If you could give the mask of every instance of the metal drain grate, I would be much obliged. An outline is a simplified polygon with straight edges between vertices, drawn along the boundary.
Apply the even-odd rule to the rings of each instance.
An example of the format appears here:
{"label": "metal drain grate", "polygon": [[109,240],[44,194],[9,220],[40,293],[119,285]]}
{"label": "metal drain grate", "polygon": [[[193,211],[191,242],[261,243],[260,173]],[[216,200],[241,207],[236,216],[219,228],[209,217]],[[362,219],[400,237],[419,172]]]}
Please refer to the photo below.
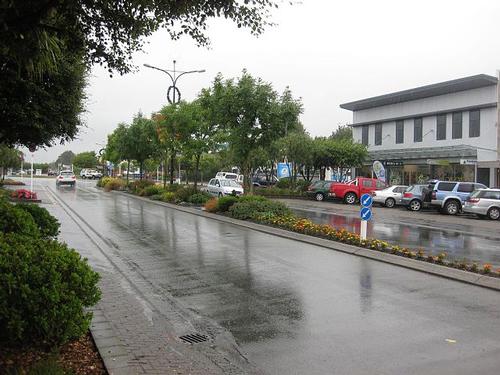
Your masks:
{"label": "metal drain grate", "polygon": [[204,335],[200,334],[187,334],[189,335],[184,335],[179,337],[181,340],[187,343],[194,344],[203,342],[208,341],[208,337]]}

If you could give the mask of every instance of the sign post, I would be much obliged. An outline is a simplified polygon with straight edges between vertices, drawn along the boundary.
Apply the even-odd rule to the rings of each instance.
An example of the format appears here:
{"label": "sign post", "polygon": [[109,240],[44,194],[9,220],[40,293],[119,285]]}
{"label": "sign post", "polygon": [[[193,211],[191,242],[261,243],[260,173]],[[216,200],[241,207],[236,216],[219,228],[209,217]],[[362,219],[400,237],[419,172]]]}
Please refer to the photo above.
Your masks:
{"label": "sign post", "polygon": [[36,147],[32,145],[29,148],[29,149],[31,156],[31,165],[30,182],[30,192],[33,193],[33,166],[34,152],[36,151]]}
{"label": "sign post", "polygon": [[363,194],[360,200],[361,205],[360,216],[361,220],[360,235],[361,240],[366,240],[367,236],[367,223],[372,217],[372,212],[371,208],[373,201],[373,197],[369,194]]}

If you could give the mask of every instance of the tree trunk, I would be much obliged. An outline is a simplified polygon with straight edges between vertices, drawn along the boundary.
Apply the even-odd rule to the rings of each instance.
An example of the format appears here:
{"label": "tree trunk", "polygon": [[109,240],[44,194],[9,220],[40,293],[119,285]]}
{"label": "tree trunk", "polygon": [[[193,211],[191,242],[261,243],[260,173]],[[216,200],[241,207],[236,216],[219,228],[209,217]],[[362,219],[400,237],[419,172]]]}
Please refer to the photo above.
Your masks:
{"label": "tree trunk", "polygon": [[127,176],[126,180],[127,188],[129,183],[129,178],[130,164],[130,160],[127,160]]}
{"label": "tree trunk", "polygon": [[174,181],[174,168],[175,158],[175,154],[172,150],[170,157],[170,185],[173,185]]}
{"label": "tree trunk", "polygon": [[166,188],[167,176],[167,171],[168,159],[165,154],[165,158],[162,164],[162,173],[163,187]]}
{"label": "tree trunk", "polygon": [[202,154],[199,154],[195,156],[195,166],[194,183],[194,188],[195,192],[197,191],[197,187],[199,170],[199,166],[201,155]]}
{"label": "tree trunk", "polygon": [[140,164],[140,180],[144,179],[143,178],[143,163],[145,162],[141,161]]}

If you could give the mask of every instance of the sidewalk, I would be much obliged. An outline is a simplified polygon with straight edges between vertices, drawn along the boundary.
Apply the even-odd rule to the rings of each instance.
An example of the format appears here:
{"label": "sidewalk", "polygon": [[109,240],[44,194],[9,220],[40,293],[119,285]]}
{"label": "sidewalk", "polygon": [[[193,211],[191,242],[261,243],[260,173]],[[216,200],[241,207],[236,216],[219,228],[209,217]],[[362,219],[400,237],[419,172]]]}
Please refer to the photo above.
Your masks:
{"label": "sidewalk", "polygon": [[[259,373],[239,352],[237,346],[232,337],[218,325],[177,304],[174,298],[166,294],[164,290],[157,290],[154,285],[143,276],[136,265],[127,263],[118,256],[116,245],[97,235],[89,224],[82,219],[65,204],[52,194],[42,191],[43,205],[62,222],[60,238],[89,260],[90,265],[101,274],[100,287],[102,291],[102,299],[95,308],[91,331],[102,358],[110,374],[236,374]],[[183,335],[197,333],[206,335],[210,340],[195,344],[188,344],[179,339]]]}

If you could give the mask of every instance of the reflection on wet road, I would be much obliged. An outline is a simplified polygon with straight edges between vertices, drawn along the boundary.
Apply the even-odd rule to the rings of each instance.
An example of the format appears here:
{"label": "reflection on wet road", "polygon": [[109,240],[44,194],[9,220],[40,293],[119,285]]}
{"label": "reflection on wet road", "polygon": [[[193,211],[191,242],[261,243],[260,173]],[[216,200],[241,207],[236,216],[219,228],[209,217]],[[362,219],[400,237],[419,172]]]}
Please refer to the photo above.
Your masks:
{"label": "reflection on wet road", "polygon": [[[270,374],[451,374],[496,373],[500,354],[500,299],[497,292],[298,242],[257,232],[113,193],[102,193],[88,186],[74,190],[59,190],[55,193],[109,243],[108,255],[123,260],[128,266],[127,272],[138,275],[156,287],[158,293],[174,297],[189,308],[212,319],[232,333],[249,359]],[[454,347],[446,342],[447,337],[456,340]]]}
{"label": "reflection on wet road", "polygon": [[[445,251],[450,259],[460,260],[465,259],[482,263],[490,263],[496,266],[500,266],[500,239],[482,236],[450,230],[434,229],[427,226],[411,225],[403,223],[397,223],[379,219],[375,216],[373,220],[368,222],[368,237],[376,238],[405,247],[426,249],[436,254]],[[293,210],[298,216],[308,218],[316,223],[327,224],[337,228],[343,228],[356,233],[360,233],[360,219],[357,217],[334,213],[294,208]]]}

